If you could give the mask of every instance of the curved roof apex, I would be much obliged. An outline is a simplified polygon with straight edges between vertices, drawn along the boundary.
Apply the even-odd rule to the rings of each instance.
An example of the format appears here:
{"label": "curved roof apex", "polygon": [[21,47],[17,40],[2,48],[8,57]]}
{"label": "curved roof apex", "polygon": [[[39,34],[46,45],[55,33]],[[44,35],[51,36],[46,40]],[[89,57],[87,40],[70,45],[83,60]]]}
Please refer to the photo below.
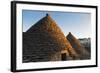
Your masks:
{"label": "curved roof apex", "polygon": [[45,16],[42,18],[37,22],[33,25],[31,25],[33,26],[29,28],[26,32],[31,32],[31,33],[35,30],[39,30],[41,27],[41,32],[43,30],[47,30],[47,28],[51,29],[55,29],[53,28],[60,30],[61,32],[61,30],[57,24],[56,23],[54,19],[53,21],[53,19],[47,12],[46,16]]}

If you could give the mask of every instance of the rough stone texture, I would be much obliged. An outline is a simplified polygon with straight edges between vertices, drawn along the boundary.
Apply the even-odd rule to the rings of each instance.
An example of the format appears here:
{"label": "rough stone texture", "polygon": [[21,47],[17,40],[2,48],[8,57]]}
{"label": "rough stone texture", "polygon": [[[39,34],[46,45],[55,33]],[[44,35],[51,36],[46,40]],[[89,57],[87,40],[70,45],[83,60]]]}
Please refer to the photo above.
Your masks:
{"label": "rough stone texture", "polygon": [[70,31],[69,33],[66,38],[67,38],[71,45],[75,50],[81,60],[88,59],[90,59],[90,54],[86,49],[80,42],[79,40],[74,37],[71,33]]}
{"label": "rough stone texture", "polygon": [[70,60],[79,59],[77,54],[70,44],[68,40],[66,38],[61,30],[54,20],[48,15],[47,15],[40,20],[34,25],[26,32],[23,32],[23,62],[37,62],[52,61],[61,61],[61,55],[62,53],[66,53],[67,60]]}

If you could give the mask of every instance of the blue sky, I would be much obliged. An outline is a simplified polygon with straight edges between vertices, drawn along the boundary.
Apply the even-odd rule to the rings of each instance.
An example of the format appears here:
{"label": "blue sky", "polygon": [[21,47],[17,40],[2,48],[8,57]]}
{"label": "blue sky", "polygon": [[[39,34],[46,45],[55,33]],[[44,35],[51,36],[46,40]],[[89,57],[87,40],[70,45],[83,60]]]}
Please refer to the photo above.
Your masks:
{"label": "blue sky", "polygon": [[90,37],[91,31],[91,14],[87,13],[83,13],[69,12],[56,12],[50,11],[52,12],[45,11],[41,11],[27,10],[23,10],[22,15],[23,19],[22,17],[23,22],[22,20],[23,24],[23,32],[27,31],[31,26],[35,24],[35,23],[46,15],[46,13],[49,13],[50,15],[53,19],[54,21],[55,19],[55,21],[62,30],[65,35],[65,36],[70,32],[72,32],[73,35],[78,38],[86,38]]}

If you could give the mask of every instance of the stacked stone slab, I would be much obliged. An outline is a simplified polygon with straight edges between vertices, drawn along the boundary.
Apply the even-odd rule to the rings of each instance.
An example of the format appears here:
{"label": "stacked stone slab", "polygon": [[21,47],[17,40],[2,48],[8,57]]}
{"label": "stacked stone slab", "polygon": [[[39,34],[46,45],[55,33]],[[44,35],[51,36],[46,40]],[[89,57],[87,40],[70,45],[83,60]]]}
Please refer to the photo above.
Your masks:
{"label": "stacked stone slab", "polygon": [[74,49],[78,55],[81,60],[88,59],[90,59],[90,54],[86,49],[80,42],[77,38],[73,36],[71,32],[69,32],[69,33],[66,38],[67,38],[71,45]]}
{"label": "stacked stone slab", "polygon": [[23,62],[38,62],[53,61],[61,61],[62,59],[61,55],[64,53],[66,54],[66,60],[72,60],[79,59],[78,55],[70,44],[68,40],[67,40],[65,36],[58,25],[56,23],[50,16],[48,13],[46,16],[41,19],[34,25],[28,30],[25,32],[23,32]]}

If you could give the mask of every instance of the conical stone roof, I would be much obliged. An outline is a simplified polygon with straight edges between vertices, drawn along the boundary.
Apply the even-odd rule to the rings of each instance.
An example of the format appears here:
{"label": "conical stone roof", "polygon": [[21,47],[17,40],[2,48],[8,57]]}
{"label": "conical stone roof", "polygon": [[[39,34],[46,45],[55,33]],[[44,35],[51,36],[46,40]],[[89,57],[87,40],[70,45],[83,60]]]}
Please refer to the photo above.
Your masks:
{"label": "conical stone roof", "polygon": [[47,15],[41,19],[30,28],[29,29],[28,31],[27,29],[27,33],[40,32],[46,32],[44,33],[48,32],[46,33],[52,32],[50,31],[62,33],[61,30],[54,20],[51,18],[49,14],[45,14]]}
{"label": "conical stone roof", "polygon": [[69,33],[66,38],[67,38],[71,45],[75,50],[80,58],[81,59],[90,59],[90,54],[89,53],[85,48],[80,42],[78,39],[73,36],[71,32],[69,32]]}
{"label": "conical stone roof", "polygon": [[[49,14],[46,15],[46,16],[41,19],[26,32],[23,35],[24,39],[23,37],[23,50],[24,58],[26,59],[25,55],[26,56],[32,56],[31,59],[32,57],[31,61],[45,61],[58,60],[56,61],[61,60],[61,52],[62,50],[67,52],[66,53],[67,60],[73,59],[77,59],[77,55],[73,48],[72,47],[69,42],[66,38],[61,30],[54,20],[51,18]],[[54,57],[55,55],[55,59]]]}

